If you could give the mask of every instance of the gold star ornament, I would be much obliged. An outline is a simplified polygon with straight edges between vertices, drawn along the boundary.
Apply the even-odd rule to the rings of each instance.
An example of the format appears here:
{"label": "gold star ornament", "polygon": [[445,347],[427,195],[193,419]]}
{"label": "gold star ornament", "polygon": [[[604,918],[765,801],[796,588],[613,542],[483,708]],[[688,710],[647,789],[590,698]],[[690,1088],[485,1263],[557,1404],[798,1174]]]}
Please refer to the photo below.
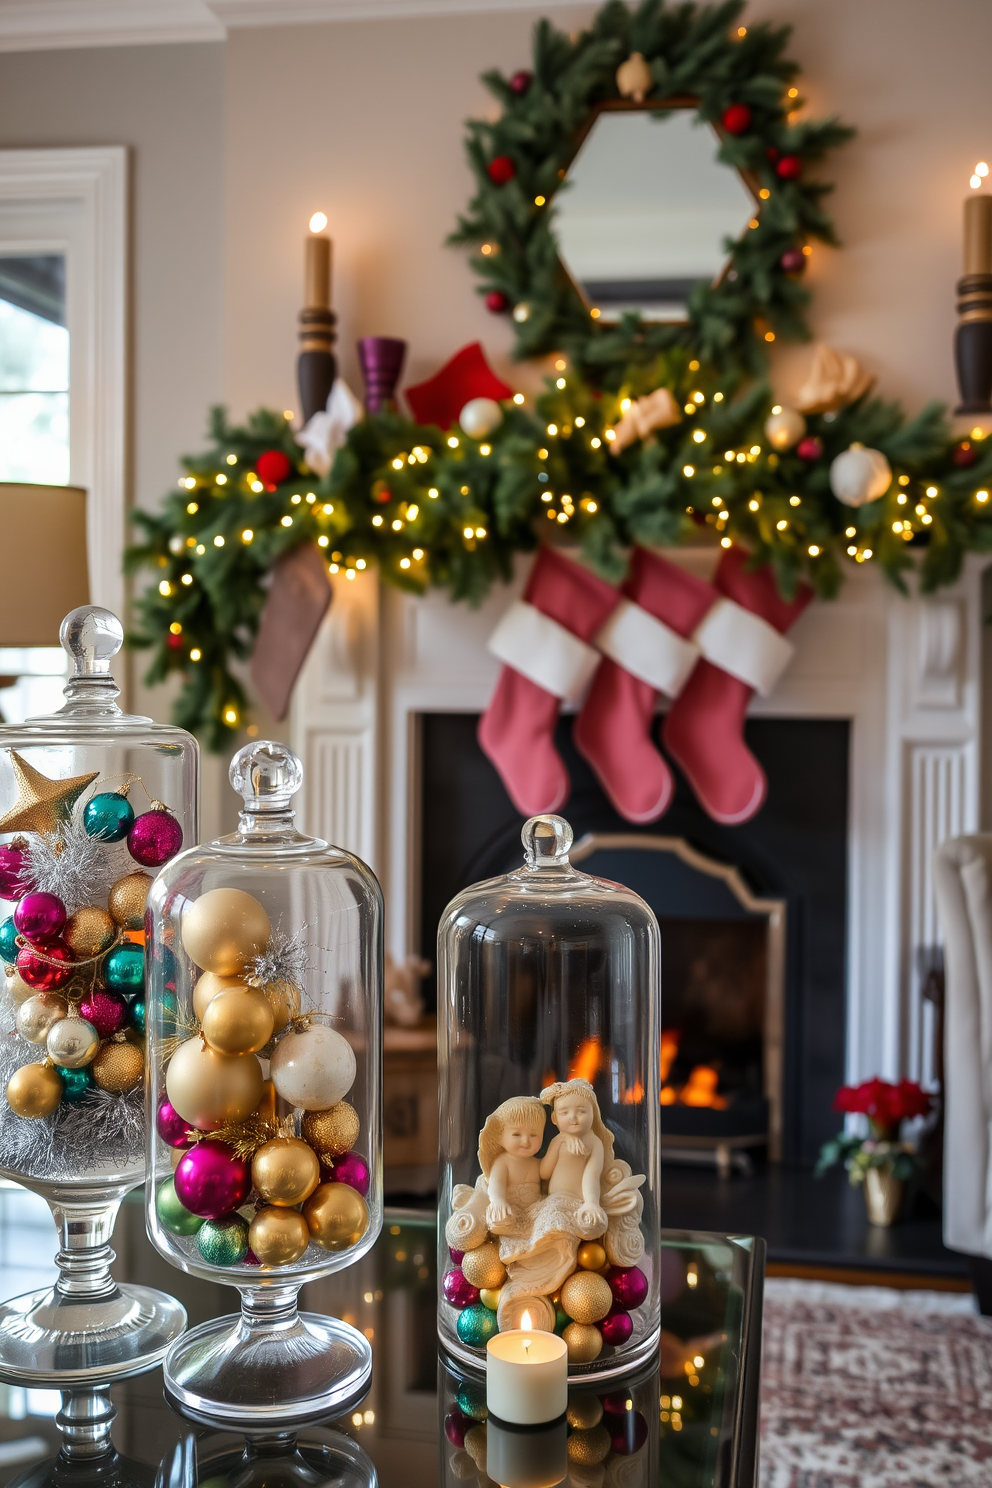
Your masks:
{"label": "gold star ornament", "polygon": [[64,779],[50,779],[32,766],[11,748],[8,752],[18,794],[14,806],[0,818],[0,833],[27,831],[42,833],[53,833],[71,817],[73,807],[88,785],[98,777],[99,771]]}

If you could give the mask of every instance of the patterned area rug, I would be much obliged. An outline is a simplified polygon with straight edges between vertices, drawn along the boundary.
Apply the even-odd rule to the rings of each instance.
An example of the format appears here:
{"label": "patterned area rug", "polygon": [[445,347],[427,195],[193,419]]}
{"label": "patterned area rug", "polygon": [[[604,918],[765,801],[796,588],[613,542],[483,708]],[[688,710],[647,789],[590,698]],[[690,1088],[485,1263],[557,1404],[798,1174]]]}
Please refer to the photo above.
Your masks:
{"label": "patterned area rug", "polygon": [[761,1416],[761,1488],[992,1488],[992,1320],[979,1317],[969,1295],[839,1286],[772,1278],[766,1283]]}

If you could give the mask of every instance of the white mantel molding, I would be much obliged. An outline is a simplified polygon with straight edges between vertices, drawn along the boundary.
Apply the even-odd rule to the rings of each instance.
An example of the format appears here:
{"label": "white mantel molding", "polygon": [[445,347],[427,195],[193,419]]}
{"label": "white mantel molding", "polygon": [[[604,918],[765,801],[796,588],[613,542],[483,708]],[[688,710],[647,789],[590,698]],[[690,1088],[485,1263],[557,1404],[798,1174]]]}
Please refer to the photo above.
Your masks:
{"label": "white mantel molding", "polygon": [[[752,703],[757,716],[840,718],[851,720],[848,845],[847,1077],[930,1077],[931,1005],[923,1000],[917,953],[940,942],[930,875],[930,854],[939,840],[980,827],[981,687],[983,659],[982,578],[989,561],[969,556],[959,583],[932,598],[902,598],[870,566],[852,570],[838,600],[812,605],[791,632],[797,654],[772,696]],[[308,828],[371,861],[386,892],[386,945],[399,957],[419,948],[419,717],[426,712],[482,712],[499,671],[485,641],[508,604],[519,595],[527,565],[522,562],[515,585],[495,590],[475,612],[435,592],[419,600],[380,586],[373,572],[335,581],[334,604],[296,692],[292,735],[305,763],[307,796],[301,811]]]}

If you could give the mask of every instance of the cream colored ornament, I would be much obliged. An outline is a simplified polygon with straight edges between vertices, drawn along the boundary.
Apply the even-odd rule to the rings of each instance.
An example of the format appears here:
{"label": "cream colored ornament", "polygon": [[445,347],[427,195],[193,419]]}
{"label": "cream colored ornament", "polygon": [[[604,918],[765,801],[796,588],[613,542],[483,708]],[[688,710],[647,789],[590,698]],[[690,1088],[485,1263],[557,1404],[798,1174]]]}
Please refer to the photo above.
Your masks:
{"label": "cream colored ornament", "polygon": [[491,434],[501,426],[504,418],[503,411],[498,402],[490,398],[480,397],[471,400],[464,405],[459,415],[459,423],[463,431],[473,438],[482,439]]}
{"label": "cream colored ornament", "polygon": [[574,1322],[565,1327],[561,1336],[566,1343],[569,1364],[579,1364],[593,1362],[602,1350],[603,1340],[600,1330],[593,1325]]}
{"label": "cream colored ornament", "polygon": [[22,1002],[18,1008],[15,1020],[17,1031],[27,1041],[37,1045],[46,1045],[48,1034],[54,1025],[68,1015],[68,1004],[64,998],[56,993],[37,993]]}
{"label": "cream colored ornament", "polygon": [[794,447],[804,436],[806,429],[806,420],[798,411],[790,407],[775,405],[764,424],[764,433],[773,449],[779,452],[784,452]]}
{"label": "cream colored ornament", "polygon": [[661,386],[648,395],[633,402],[614,428],[615,439],[611,442],[613,450],[618,452],[631,445],[640,439],[645,439],[656,430],[676,425],[682,420],[683,412],[670,390]]}
{"label": "cream colored ornament", "polygon": [[314,1023],[307,1028],[286,1033],[277,1044],[270,1059],[270,1075],[278,1094],[292,1105],[307,1111],[323,1110],[335,1105],[348,1093],[355,1079],[357,1068],[355,1054],[346,1039],[334,1029]]}
{"label": "cream colored ornament", "polygon": [[183,914],[181,934],[185,951],[199,968],[225,976],[234,975],[243,969],[249,959],[264,950],[268,944],[271,928],[266,911],[254,896],[237,888],[218,888],[206,892],[187,908]]}
{"label": "cream colored ornament", "polygon": [[839,352],[824,344],[818,344],[814,351],[813,358],[807,379],[795,397],[795,407],[804,414],[831,412],[848,405],[866,394],[875,380],[874,375],[866,371],[854,356]]}
{"label": "cream colored ornament", "polygon": [[218,1052],[231,1055],[253,1054],[264,1048],[272,1036],[275,1021],[270,1004],[260,991],[248,987],[226,989],[211,999],[203,1016],[202,1031],[208,1045]]}
{"label": "cream colored ornament", "polygon": [[579,1270],[568,1277],[561,1288],[561,1307],[576,1323],[589,1324],[601,1321],[611,1309],[613,1299],[609,1284],[604,1277],[595,1272]]}
{"label": "cream colored ornament", "polygon": [[829,473],[830,486],[837,499],[843,504],[850,507],[858,507],[882,497],[891,485],[892,473],[888,460],[882,452],[854,443],[832,461]]}
{"label": "cream colored ornament", "polygon": [[47,1054],[55,1064],[72,1069],[84,1067],[92,1062],[100,1046],[100,1040],[96,1029],[89,1021],[76,1016],[62,1018],[53,1024],[48,1033],[46,1041]]}
{"label": "cream colored ornament", "polygon": [[238,976],[220,976],[211,972],[204,972],[196,982],[193,992],[193,1010],[198,1021],[202,1023],[209,1002],[222,991],[232,988],[247,990],[247,984]]}
{"label": "cream colored ornament", "polygon": [[506,1279],[507,1273],[506,1268],[500,1258],[497,1243],[490,1241],[464,1254],[462,1262],[462,1271],[468,1281],[478,1288],[496,1289],[501,1287]]}
{"label": "cream colored ornament", "polygon": [[168,1100],[183,1120],[200,1130],[209,1131],[226,1124],[243,1121],[258,1108],[264,1090],[261,1065],[254,1054],[230,1056],[218,1053],[203,1044],[199,1036],[195,1036],[182,1044],[170,1060],[166,1073],[166,1089]]}
{"label": "cream colored ornament", "polygon": [[651,68],[642,53],[635,51],[618,68],[616,74],[617,87],[622,97],[632,99],[640,104],[653,89],[654,80]]}
{"label": "cream colored ornament", "polygon": [[8,973],[5,980],[5,992],[12,1002],[19,1004],[35,995],[38,990],[25,983],[16,969]]}

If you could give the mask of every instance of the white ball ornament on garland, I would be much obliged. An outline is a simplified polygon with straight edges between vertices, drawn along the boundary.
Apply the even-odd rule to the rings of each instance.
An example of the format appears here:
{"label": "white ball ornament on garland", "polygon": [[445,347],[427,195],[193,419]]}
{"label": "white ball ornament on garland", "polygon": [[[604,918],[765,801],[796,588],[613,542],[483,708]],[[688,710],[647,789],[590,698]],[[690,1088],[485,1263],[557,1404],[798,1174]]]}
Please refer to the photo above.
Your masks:
{"label": "white ball ornament on garland", "polygon": [[357,1065],[354,1052],[345,1038],[335,1030],[321,1024],[312,1024],[307,1028],[285,1034],[276,1045],[270,1060],[270,1077],[278,1095],[291,1104],[306,1111],[324,1110],[340,1101],[350,1089],[356,1077]]}
{"label": "white ball ornament on garland", "polygon": [[459,423],[463,431],[471,438],[482,439],[491,434],[502,425],[504,414],[498,402],[490,398],[480,397],[472,399],[464,405],[459,415]]}
{"label": "white ball ornament on garland", "polygon": [[878,450],[854,443],[832,461],[829,474],[831,490],[842,504],[852,507],[858,507],[882,497],[891,485],[892,475],[891,468],[885,455]]}
{"label": "white ball ornament on garland", "polygon": [[773,449],[778,452],[784,452],[794,447],[802,438],[806,430],[806,422],[801,413],[791,407],[776,405],[766,420],[764,426],[764,433]]}

